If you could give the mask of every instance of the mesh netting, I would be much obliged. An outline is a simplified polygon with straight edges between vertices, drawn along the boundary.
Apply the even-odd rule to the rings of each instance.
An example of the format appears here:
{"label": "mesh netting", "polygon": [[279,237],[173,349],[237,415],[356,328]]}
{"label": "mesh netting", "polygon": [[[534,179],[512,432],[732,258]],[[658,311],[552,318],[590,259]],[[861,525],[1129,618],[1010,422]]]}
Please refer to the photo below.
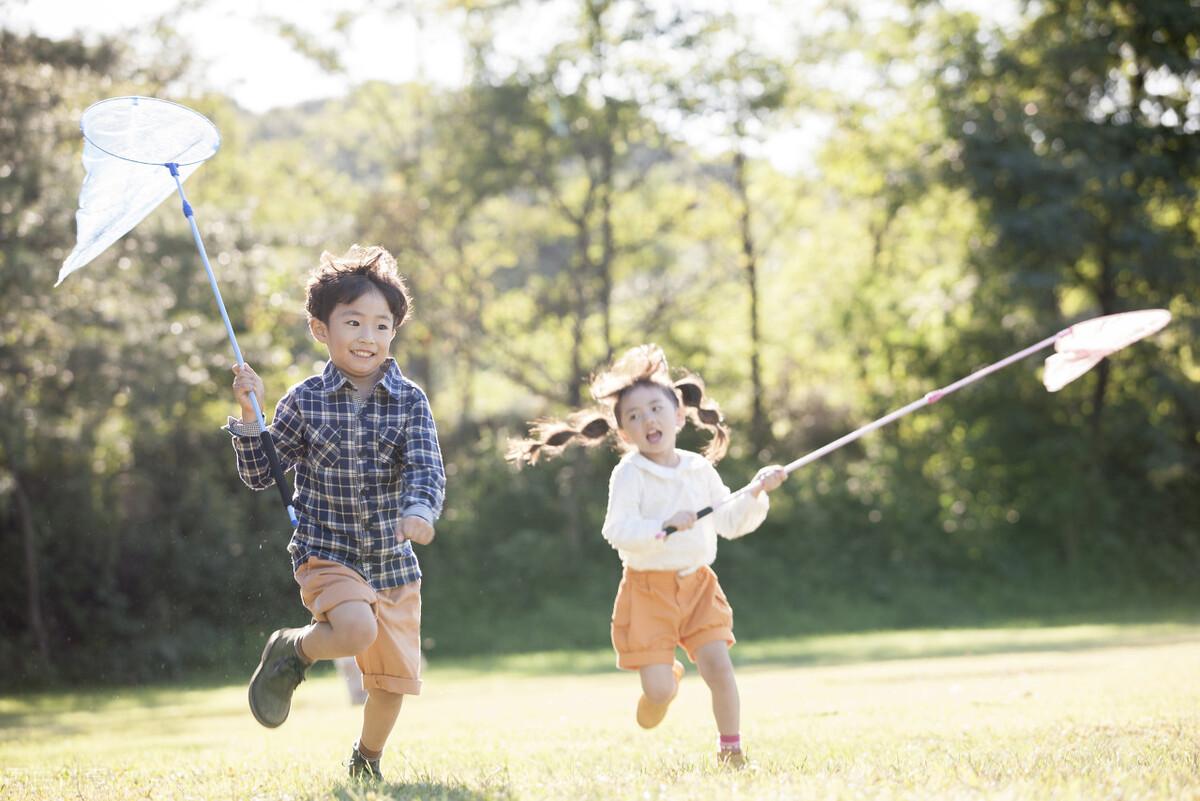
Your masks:
{"label": "mesh netting", "polygon": [[1097,317],[1077,324],[1063,331],[1055,341],[1055,352],[1046,360],[1043,382],[1048,391],[1055,392],[1085,373],[1106,356],[1162,329],[1171,320],[1171,313],[1162,309],[1152,309]]}
{"label": "mesh netting", "polygon": [[174,179],[164,164],[177,163],[180,180],[184,180],[219,149],[220,139],[217,129],[206,117],[184,106],[159,99],[140,97],[118,97],[98,102],[85,111],[81,123],[85,143],[83,161],[86,171],[76,216],[78,242],[60,270],[58,282],[85,265],[136,225],[177,189]]}

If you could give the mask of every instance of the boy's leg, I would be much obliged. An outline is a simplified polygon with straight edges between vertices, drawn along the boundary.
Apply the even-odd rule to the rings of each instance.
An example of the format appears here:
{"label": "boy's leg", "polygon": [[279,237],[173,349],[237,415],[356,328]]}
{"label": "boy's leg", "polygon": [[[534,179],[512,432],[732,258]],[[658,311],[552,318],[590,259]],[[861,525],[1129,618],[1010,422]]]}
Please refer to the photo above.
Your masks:
{"label": "boy's leg", "polygon": [[276,630],[270,637],[249,686],[249,703],[255,718],[265,727],[278,727],[288,718],[292,695],[312,662],[318,659],[354,654],[368,646],[375,635],[374,613],[372,607],[377,594],[354,570],[339,564],[311,558],[297,570],[295,578],[300,587],[302,601],[313,615],[314,623],[305,628]]}
{"label": "boy's leg", "polygon": [[420,581],[379,592],[376,606],[378,633],[373,643],[355,657],[363,674],[363,684],[369,696],[364,707],[362,732],[352,754],[349,769],[351,778],[380,779],[379,760],[397,720],[405,695],[418,695],[421,689],[420,618],[421,612]]}
{"label": "boy's leg", "polygon": [[366,755],[381,753],[394,727],[401,709],[404,695],[390,692],[377,688],[368,690],[368,698],[364,707],[362,731],[359,741],[359,750]]}
{"label": "boy's leg", "polygon": [[348,765],[350,778],[358,780],[375,781],[383,780],[380,765],[383,749],[398,717],[403,699],[403,695],[389,692],[376,688],[367,691],[368,697],[365,705],[362,733],[353,748]]}
{"label": "boy's leg", "polygon": [[334,662],[338,673],[345,681],[352,705],[363,705],[369,696],[362,686],[362,673],[353,657],[347,656],[336,658]]}
{"label": "boy's leg", "polygon": [[370,603],[360,600],[344,602],[328,610],[325,621],[311,623],[299,636],[297,649],[308,662],[356,655],[366,650],[376,639],[377,625],[374,611]]}

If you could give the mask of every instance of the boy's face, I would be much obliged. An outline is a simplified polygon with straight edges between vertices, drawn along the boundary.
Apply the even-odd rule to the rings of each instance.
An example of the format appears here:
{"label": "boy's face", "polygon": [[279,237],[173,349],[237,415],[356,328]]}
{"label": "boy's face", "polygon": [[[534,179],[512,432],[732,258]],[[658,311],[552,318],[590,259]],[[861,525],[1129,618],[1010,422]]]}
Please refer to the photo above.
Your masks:
{"label": "boy's face", "polygon": [[353,381],[373,381],[378,375],[384,360],[388,357],[390,345],[396,333],[392,313],[383,295],[372,289],[348,304],[337,304],[330,314],[328,323],[314,319],[309,323],[312,336],[327,346],[330,359],[339,370]]}
{"label": "boy's face", "polygon": [[653,461],[669,465],[673,463],[677,432],[685,422],[685,411],[667,396],[667,391],[659,387],[642,385],[634,387],[623,394],[619,403],[618,433],[623,441],[635,447],[645,456]]}

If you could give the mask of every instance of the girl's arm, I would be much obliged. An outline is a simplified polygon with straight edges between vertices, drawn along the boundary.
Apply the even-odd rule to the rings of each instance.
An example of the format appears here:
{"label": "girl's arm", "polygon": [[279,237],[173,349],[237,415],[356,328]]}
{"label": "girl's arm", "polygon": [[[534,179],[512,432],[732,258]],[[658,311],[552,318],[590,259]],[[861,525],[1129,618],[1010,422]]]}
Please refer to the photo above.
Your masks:
{"label": "girl's arm", "polygon": [[[768,492],[761,492],[756,496],[752,493],[748,493],[727,504],[722,506],[713,513],[714,525],[718,535],[727,539],[735,539],[745,535],[756,529],[765,519],[769,510]],[[731,491],[723,482],[714,467],[709,469],[709,477],[711,497],[714,505],[731,495]]]}
{"label": "girl's arm", "polygon": [[664,542],[656,538],[663,525],[663,521],[646,519],[639,515],[639,502],[641,491],[641,482],[636,468],[627,468],[622,464],[615,469],[610,479],[608,503],[605,522],[602,531],[604,537],[614,548],[627,551],[654,551],[664,548]]}

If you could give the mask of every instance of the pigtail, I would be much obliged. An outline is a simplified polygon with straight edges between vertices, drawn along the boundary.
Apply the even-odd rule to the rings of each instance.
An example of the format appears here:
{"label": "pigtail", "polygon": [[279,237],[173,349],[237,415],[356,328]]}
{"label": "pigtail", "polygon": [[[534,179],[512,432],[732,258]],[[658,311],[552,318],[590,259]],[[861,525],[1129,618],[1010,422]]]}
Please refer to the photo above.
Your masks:
{"label": "pigtail", "polygon": [[536,464],[542,456],[551,457],[559,456],[568,446],[577,442],[585,447],[592,447],[606,440],[616,429],[607,412],[599,409],[588,409],[571,415],[565,420],[542,419],[532,423],[529,437],[517,440],[510,440],[505,456],[508,461],[519,466]]}
{"label": "pigtail", "polygon": [[698,375],[688,374],[673,383],[674,388],[684,405],[686,415],[693,424],[712,433],[712,438],[702,454],[715,465],[726,455],[729,443],[730,433],[717,403],[705,394],[705,386],[703,381]]}
{"label": "pigtail", "polygon": [[548,419],[534,421],[528,438],[510,440],[505,456],[507,460],[519,466],[537,463],[543,456],[555,457],[574,442],[589,447],[596,446],[617,432],[616,413],[623,395],[636,386],[648,386],[660,388],[675,404],[682,403],[688,420],[698,427],[710,432],[712,438],[702,453],[714,465],[727,454],[729,433],[718,405],[706,395],[704,382],[698,375],[688,374],[673,383],[670,378],[670,370],[662,350],[656,345],[648,344],[631,348],[610,366],[593,377],[590,386],[592,396],[601,405],[571,415],[565,421]]}

